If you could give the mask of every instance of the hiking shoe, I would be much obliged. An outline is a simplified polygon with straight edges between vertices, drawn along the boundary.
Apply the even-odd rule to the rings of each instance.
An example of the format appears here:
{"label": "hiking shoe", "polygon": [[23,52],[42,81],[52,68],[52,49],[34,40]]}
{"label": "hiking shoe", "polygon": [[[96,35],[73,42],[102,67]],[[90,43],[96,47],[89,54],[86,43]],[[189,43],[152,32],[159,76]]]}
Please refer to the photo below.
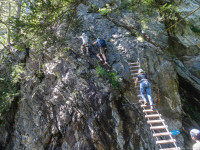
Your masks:
{"label": "hiking shoe", "polygon": [[102,58],[101,60],[100,58],[99,62],[103,62]]}
{"label": "hiking shoe", "polygon": [[89,56],[89,53],[87,51],[86,55]]}
{"label": "hiking shoe", "polygon": [[148,104],[147,103],[147,101],[144,101],[144,105]]}
{"label": "hiking shoe", "polygon": [[108,63],[106,62],[102,65],[108,65]]}

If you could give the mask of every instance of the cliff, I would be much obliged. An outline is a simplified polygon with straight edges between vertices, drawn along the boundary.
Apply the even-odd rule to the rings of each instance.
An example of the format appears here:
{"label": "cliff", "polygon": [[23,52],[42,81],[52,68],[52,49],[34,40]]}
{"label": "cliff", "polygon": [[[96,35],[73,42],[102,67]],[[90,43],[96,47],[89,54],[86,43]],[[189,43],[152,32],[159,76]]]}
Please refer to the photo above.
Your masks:
{"label": "cliff", "polygon": [[[154,139],[140,107],[129,68],[128,63],[137,61],[139,56],[142,67],[146,72],[151,83],[152,95],[157,108],[160,112],[166,121],[170,131],[175,130],[180,130],[181,134],[176,136],[177,145],[183,149],[187,149],[191,148],[193,142],[188,134],[191,128],[199,128],[200,122],[200,99],[200,52],[199,17],[200,9],[195,12],[174,27],[161,34],[166,29],[172,25],[178,20],[182,19],[200,5],[196,0],[178,1],[172,4],[176,6],[176,21],[168,19],[166,22],[156,8],[147,13],[142,10],[138,11],[131,10],[120,1],[114,2],[110,0],[88,0],[80,3],[76,8],[76,12],[75,17],[77,21],[76,25],[69,25],[69,20],[63,20],[56,23],[53,28],[54,34],[59,38],[59,42],[51,43],[47,41],[43,42],[44,51],[38,54],[37,48],[30,47],[22,52],[16,51],[18,63],[23,63],[23,76],[18,86],[20,91],[18,95],[14,97],[7,112],[1,117],[0,136],[1,149],[10,150],[51,150],[73,150],[78,149],[83,150],[96,149],[101,150],[117,149],[115,150],[130,149],[140,150],[147,149],[158,149],[155,143]],[[90,46],[90,55],[88,56],[81,54],[80,47],[82,43],[79,37],[82,33],[86,33],[91,43],[95,41],[97,37],[101,37],[107,40],[107,47],[106,56],[110,67],[100,64],[96,56],[97,48],[94,46]],[[105,14],[98,13],[99,8],[105,8],[109,11]],[[5,64],[1,64],[1,71],[5,73],[7,69]],[[173,3],[167,0],[162,2]],[[5,84],[0,84],[2,88]],[[141,18],[148,18],[144,20]]]}

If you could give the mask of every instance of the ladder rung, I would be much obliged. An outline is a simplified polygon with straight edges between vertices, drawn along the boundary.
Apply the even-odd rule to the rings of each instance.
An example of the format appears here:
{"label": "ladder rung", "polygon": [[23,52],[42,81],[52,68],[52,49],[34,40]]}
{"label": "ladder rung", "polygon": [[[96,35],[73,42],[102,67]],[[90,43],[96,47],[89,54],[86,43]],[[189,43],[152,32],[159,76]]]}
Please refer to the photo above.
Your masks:
{"label": "ladder rung", "polygon": [[165,144],[177,142],[176,141],[175,139],[171,139],[169,140],[164,140],[156,141],[156,144]]}
{"label": "ladder rung", "polygon": [[155,108],[154,110],[150,109],[146,110],[143,110],[143,112],[156,112]]}
{"label": "ladder rung", "polygon": [[159,120],[151,120],[147,121],[148,124],[161,123],[165,121],[166,120],[161,119]]}
{"label": "ladder rung", "polygon": [[140,68],[139,64],[138,66],[129,66],[130,70],[132,68]]}
{"label": "ladder rung", "polygon": [[145,115],[145,118],[149,118],[160,117],[162,115],[160,114],[152,114],[150,115]]}
{"label": "ladder rung", "polygon": [[168,148],[160,149],[158,150],[181,150],[180,147],[176,147],[172,148]]}
{"label": "ladder rung", "polygon": [[138,69],[134,70],[130,70],[130,72],[138,72]]}
{"label": "ladder rung", "polygon": [[138,62],[134,62],[136,63],[128,63],[128,65],[138,65]]}
{"label": "ladder rung", "polygon": [[156,105],[141,105],[141,107],[147,107],[154,106]]}
{"label": "ladder rung", "polygon": [[170,132],[163,132],[161,133],[155,133],[154,132],[153,137],[164,136],[168,136],[173,134]]}
{"label": "ladder rung", "polygon": [[140,74],[136,73],[131,73],[132,76],[138,78],[136,77]]}
{"label": "ladder rung", "polygon": [[154,130],[163,129],[167,129],[169,127],[167,126],[154,126],[150,127],[150,130]]}
{"label": "ladder rung", "polygon": [[137,97],[142,97],[142,95],[137,95]]}

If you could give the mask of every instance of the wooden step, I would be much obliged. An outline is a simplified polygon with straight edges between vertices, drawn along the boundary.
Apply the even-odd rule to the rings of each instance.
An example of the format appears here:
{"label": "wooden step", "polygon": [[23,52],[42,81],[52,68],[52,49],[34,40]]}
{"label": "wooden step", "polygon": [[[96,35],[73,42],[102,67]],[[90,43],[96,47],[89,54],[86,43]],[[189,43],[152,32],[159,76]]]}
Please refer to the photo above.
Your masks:
{"label": "wooden step", "polygon": [[147,107],[154,106],[156,105],[141,105],[141,107]]}
{"label": "wooden step", "polygon": [[156,130],[163,129],[167,129],[169,127],[167,126],[154,126],[150,127],[150,130]]}
{"label": "wooden step", "polygon": [[181,150],[180,147],[176,147],[172,148],[168,148],[160,149],[158,150]]}
{"label": "wooden step", "polygon": [[142,111],[144,112],[156,112],[158,110],[153,109],[155,110],[149,109],[145,110]]}
{"label": "wooden step", "polygon": [[128,65],[138,65],[140,63],[136,62],[134,63],[128,63]]}
{"label": "wooden step", "polygon": [[161,120],[148,120],[147,122],[148,124],[161,123],[165,121],[164,119],[159,119]]}
{"label": "wooden step", "polygon": [[149,118],[160,117],[162,115],[160,114],[152,114],[150,115],[145,115],[145,118]]}
{"label": "wooden step", "polygon": [[154,132],[153,137],[164,136],[168,136],[173,134],[170,132],[163,132],[161,133],[155,133]]}
{"label": "wooden step", "polygon": [[130,72],[138,72],[138,69],[134,70],[130,70]]}
{"label": "wooden step", "polygon": [[131,73],[132,76],[138,78],[136,77],[140,74],[136,73]]}
{"label": "wooden step", "polygon": [[129,66],[130,69],[135,68],[140,68],[139,64],[138,66]]}
{"label": "wooden step", "polygon": [[156,144],[167,144],[176,142],[176,140],[174,139],[170,139],[168,140],[164,140],[156,141]]}

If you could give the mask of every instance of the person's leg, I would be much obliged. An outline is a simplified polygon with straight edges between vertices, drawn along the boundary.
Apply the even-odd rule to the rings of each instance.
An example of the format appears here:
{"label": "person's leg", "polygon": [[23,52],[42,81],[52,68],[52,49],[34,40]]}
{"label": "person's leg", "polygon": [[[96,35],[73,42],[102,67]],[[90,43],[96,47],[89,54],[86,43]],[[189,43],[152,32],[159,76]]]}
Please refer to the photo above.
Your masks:
{"label": "person's leg", "polygon": [[100,47],[100,52],[103,58],[105,63],[103,64],[108,64],[106,60],[106,57],[104,52],[104,48],[102,47]]}
{"label": "person's leg", "polygon": [[84,55],[84,45],[81,45],[81,51]]}
{"label": "person's leg", "polygon": [[145,95],[145,88],[144,88],[142,83],[140,83],[140,90],[141,96],[144,101],[144,104],[148,103],[147,102]]}
{"label": "person's leg", "polygon": [[151,94],[151,90],[150,86],[146,88],[146,91],[147,95],[150,105],[154,105],[153,100]]}
{"label": "person's leg", "polygon": [[89,48],[87,43],[86,46],[86,53],[89,54]]}
{"label": "person's leg", "polygon": [[99,61],[103,61],[101,57],[100,56],[99,52],[96,56],[101,60]]}

